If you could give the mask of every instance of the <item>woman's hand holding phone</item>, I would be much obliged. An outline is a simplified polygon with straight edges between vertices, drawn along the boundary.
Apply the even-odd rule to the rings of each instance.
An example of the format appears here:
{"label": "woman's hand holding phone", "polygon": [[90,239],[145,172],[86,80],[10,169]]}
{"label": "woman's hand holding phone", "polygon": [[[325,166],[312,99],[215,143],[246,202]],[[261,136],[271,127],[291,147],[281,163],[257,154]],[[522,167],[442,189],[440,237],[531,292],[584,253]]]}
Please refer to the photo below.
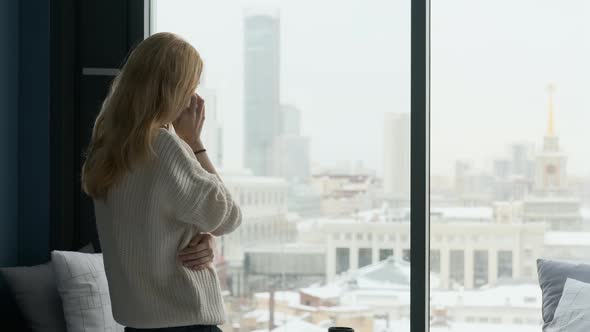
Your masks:
{"label": "woman's hand holding phone", "polygon": [[194,151],[203,149],[203,145],[201,139],[201,134],[205,118],[205,111],[204,100],[196,93],[191,96],[190,104],[173,123],[173,125],[178,136],[188,143]]}

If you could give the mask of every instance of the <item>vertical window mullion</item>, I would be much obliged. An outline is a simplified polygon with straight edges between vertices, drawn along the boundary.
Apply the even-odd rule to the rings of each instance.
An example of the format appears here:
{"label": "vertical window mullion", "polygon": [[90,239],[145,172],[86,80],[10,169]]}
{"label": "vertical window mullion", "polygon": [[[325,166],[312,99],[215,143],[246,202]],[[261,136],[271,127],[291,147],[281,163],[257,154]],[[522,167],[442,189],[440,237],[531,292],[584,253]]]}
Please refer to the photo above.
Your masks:
{"label": "vertical window mullion", "polygon": [[430,0],[412,0],[411,7],[411,160],[411,219],[410,223],[411,235],[411,265],[410,326],[412,332],[424,332],[429,331],[429,198],[430,193],[429,186],[429,87],[430,81],[429,36]]}

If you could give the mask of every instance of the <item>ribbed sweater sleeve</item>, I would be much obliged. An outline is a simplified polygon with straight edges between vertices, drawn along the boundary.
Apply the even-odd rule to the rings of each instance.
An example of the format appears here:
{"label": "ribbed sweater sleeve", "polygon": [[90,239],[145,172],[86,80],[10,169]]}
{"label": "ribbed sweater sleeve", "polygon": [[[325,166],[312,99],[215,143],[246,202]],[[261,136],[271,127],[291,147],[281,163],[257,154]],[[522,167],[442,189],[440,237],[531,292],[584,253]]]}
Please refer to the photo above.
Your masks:
{"label": "ribbed sweater sleeve", "polygon": [[173,133],[160,134],[156,149],[158,151],[156,167],[160,168],[155,173],[161,175],[160,181],[165,199],[178,220],[195,225],[201,232],[209,232],[218,236],[230,233],[236,229],[241,223],[242,216],[240,208],[233,200],[229,191],[216,175],[208,173],[200,164],[192,152],[183,147],[183,141]]}

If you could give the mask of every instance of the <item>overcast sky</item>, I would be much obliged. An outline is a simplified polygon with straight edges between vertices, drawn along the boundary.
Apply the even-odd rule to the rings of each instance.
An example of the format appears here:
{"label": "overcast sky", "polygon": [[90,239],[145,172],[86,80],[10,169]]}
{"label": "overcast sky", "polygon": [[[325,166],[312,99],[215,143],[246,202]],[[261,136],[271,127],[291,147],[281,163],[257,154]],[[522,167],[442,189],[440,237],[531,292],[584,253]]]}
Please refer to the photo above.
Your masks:
{"label": "overcast sky", "polygon": [[[245,9],[279,9],[281,23],[281,101],[301,108],[303,133],[311,137],[312,161],[328,164],[340,160],[361,160],[372,169],[382,170],[383,116],[385,112],[409,112],[410,20],[410,0],[286,0],[282,1],[194,0],[161,0],[156,2],[155,31],[173,31],[186,38],[199,50],[205,61],[205,86],[216,91],[219,115],[225,131],[225,160],[230,169],[242,165],[243,69],[243,17]],[[556,85],[555,104],[556,130],[569,157],[569,170],[578,174],[590,175],[590,131],[588,127],[590,120],[590,64],[590,2],[583,0],[502,0],[484,1],[462,0],[432,0],[432,84],[431,88],[432,124],[432,170],[434,174],[451,175],[455,159],[471,159],[482,165],[502,156],[508,143],[515,141],[529,141],[540,145],[547,123],[547,85],[551,82]]]}

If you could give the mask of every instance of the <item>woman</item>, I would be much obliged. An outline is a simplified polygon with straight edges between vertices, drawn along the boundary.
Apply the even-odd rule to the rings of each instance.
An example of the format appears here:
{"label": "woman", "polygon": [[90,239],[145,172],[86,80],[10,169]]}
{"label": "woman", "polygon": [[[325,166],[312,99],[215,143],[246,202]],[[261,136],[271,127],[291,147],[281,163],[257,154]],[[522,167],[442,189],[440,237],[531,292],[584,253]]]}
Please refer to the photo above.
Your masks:
{"label": "woman", "polygon": [[86,161],[81,172],[84,191],[94,199],[97,226],[102,247],[114,318],[129,331],[160,329],[157,331],[219,331],[216,326],[225,322],[225,312],[216,271],[210,263],[212,242],[209,233],[217,236],[230,233],[241,224],[241,213],[208,158],[200,138],[204,117],[204,102],[195,92],[204,65],[197,51],[184,40],[171,33],[158,33],[141,42],[130,55],[120,74],[116,77],[95,123]]}

